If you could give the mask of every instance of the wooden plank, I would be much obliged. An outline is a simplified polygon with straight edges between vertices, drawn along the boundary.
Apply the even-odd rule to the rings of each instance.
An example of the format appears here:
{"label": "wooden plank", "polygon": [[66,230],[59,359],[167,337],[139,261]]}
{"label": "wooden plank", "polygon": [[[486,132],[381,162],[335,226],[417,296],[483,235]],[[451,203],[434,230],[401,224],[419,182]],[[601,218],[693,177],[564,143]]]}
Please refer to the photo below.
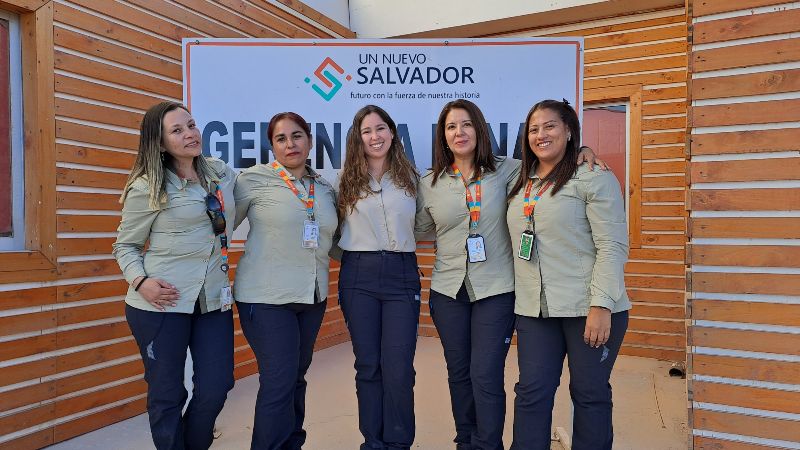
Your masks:
{"label": "wooden plank", "polygon": [[634,330],[628,329],[625,335],[623,345],[632,345],[651,346],[681,349],[686,347],[686,335],[678,335],[654,333],[645,333]]}
{"label": "wooden plank", "polygon": [[643,116],[647,116],[671,114],[685,114],[687,110],[687,105],[686,101],[675,101],[673,102],[649,104],[643,104],[642,111]]}
{"label": "wooden plank", "polygon": [[182,80],[182,69],[180,64],[144,53],[84,34],[79,33],[57,26],[54,30],[54,39],[56,45],[106,60],[111,61],[178,80]]}
{"label": "wooden plank", "polygon": [[[317,29],[312,32],[305,28],[305,23],[290,14],[288,14],[277,8],[272,7],[270,12],[266,12],[247,3],[241,0],[218,0],[219,3],[260,24],[268,25],[273,30],[291,38],[335,37],[334,35]],[[275,11],[281,11],[284,20],[279,19]],[[267,2],[263,2],[264,7],[270,4]],[[290,17],[295,20],[289,20]]]}
{"label": "wooden plank", "polygon": [[[59,349],[62,349],[114,339],[130,336],[130,330],[126,321],[115,322],[59,332],[57,345]],[[61,371],[60,359],[58,368]]]}
{"label": "wooden plank", "polygon": [[120,317],[124,318],[125,314],[125,303],[121,301],[114,301],[84,306],[59,309],[57,317],[59,326],[72,325],[80,323],[116,317]]}
{"label": "wooden plank", "polygon": [[58,232],[66,233],[77,232],[116,232],[120,222],[120,216],[116,215],[57,215],[57,227]]}
{"label": "wooden plank", "polygon": [[[165,20],[140,9],[124,4],[117,4],[109,2],[99,2],[92,0],[70,0],[75,4],[122,22],[138,27],[173,41],[180,43],[181,39],[185,38],[200,37],[196,32],[179,24]],[[226,14],[223,13],[218,16],[207,16],[218,18]]]}
{"label": "wooden plank", "polygon": [[143,114],[136,113],[114,108],[76,101],[71,99],[55,98],[56,114],[61,117],[65,117],[121,127],[125,127],[134,130],[139,130]]}
{"label": "wooden plank", "polygon": [[687,63],[687,57],[684,55],[667,56],[643,60],[638,60],[588,65],[584,67],[584,77],[586,78],[624,74],[642,72],[654,70],[662,70],[682,68],[686,69]]}
{"label": "wooden plank", "polygon": [[647,177],[643,177],[642,182],[643,188],[647,189],[650,188],[686,188],[686,175],[666,175],[668,176]]}
{"label": "wooden plank", "polygon": [[63,192],[59,191],[57,194],[57,202],[58,208],[63,209],[103,210],[116,211],[121,211],[122,206],[119,202],[119,195],[113,194],[86,193],[78,192]]}
{"label": "wooden plank", "polygon": [[189,9],[179,7],[169,2],[164,2],[160,0],[128,0],[129,3],[133,4],[162,16],[170,18],[193,29],[200,31],[209,37],[226,38],[243,38],[248,36],[241,32],[222,25]]}
{"label": "wooden plank", "polygon": [[58,256],[96,255],[111,255],[112,249],[112,245],[116,240],[116,238],[59,238],[57,241]]}
{"label": "wooden plank", "polygon": [[149,95],[83,80],[63,74],[55,74],[55,92],[73,95],[99,101],[145,110],[154,105],[164,100],[154,95]]}
{"label": "wooden plank", "polygon": [[685,131],[674,131],[670,132],[650,133],[642,136],[642,145],[645,146],[649,145],[672,144],[684,144],[685,142],[686,135]]}
{"label": "wooden plank", "polygon": [[150,76],[129,70],[56,50],[54,62],[57,69],[137,89],[154,94],[165,96],[179,101],[182,96],[182,88],[180,82],[174,82]]}
{"label": "wooden plank", "polygon": [[550,37],[592,36],[591,35],[615,33],[624,31],[654,27],[671,24],[685,23],[686,19],[684,14],[680,13],[675,15],[642,20],[635,20],[628,22],[617,23],[602,25],[550,34],[546,35]]}
{"label": "wooden plank", "polygon": [[647,331],[678,334],[686,332],[686,326],[684,320],[667,320],[648,318],[631,317],[629,320],[629,329],[634,329],[642,331]]}
{"label": "wooden plank", "polygon": [[[182,59],[182,52],[179,42],[165,40],[106,19],[84,12],[61,3],[54,3],[54,13],[59,23],[64,23],[89,32],[100,35],[114,41],[118,41],[139,48],[179,61]],[[88,10],[93,10],[93,6],[89,6]]]}
{"label": "wooden plank", "polygon": [[79,124],[62,120],[56,120],[56,133],[59,138],[67,139],[92,144],[97,144],[125,149],[134,150],[138,149],[139,139],[138,134],[127,133],[96,127]]}
{"label": "wooden plank", "polygon": [[750,67],[761,65],[786,63],[800,60],[800,38],[785,39],[737,45],[692,52],[691,58],[692,70],[697,73],[708,71],[733,68]]}
{"label": "wooden plank", "polygon": [[26,307],[32,307],[55,303],[56,291],[56,287],[45,287],[41,288],[33,288],[20,290],[0,291],[0,311],[4,310],[8,310]]}
{"label": "wooden plank", "polygon": [[146,409],[146,399],[142,398],[136,400],[85,416],[54,426],[54,442],[60,442],[102,427],[143,413]]}
{"label": "wooden plank", "polygon": [[684,201],[686,193],[684,189],[677,189],[673,190],[669,190],[647,191],[643,192],[642,197],[643,201],[647,203],[658,202],[680,202]]}
{"label": "wooden plank", "polygon": [[660,305],[649,305],[636,303],[631,310],[630,315],[638,317],[665,318],[666,319],[683,319],[686,315],[684,305],[670,305],[666,304]]}
{"label": "wooden plank", "polygon": [[717,383],[697,381],[692,383],[693,401],[707,403],[711,403],[755,409],[793,413],[800,413],[800,392],[782,391],[746,386],[739,386]]}
{"label": "wooden plank", "polygon": [[[630,300],[634,302],[655,303],[662,303],[666,304],[679,305],[683,306],[685,302],[685,296],[684,292],[663,291],[657,291],[638,289],[628,289],[627,292]],[[677,266],[683,268],[686,266]]]}
{"label": "wooden plank", "polygon": [[122,190],[129,175],[116,173],[91,170],[58,167],[56,171],[58,185],[63,186],[77,186],[91,188],[117,189]]}
{"label": "wooden plank", "polygon": [[176,3],[195,11],[206,17],[212,17],[221,22],[237,29],[252,37],[265,38],[280,38],[285,36],[261,24],[240,16],[232,14],[226,9],[214,3],[208,2],[200,2],[193,0],[175,0]]}
{"label": "wooden plank", "polygon": [[57,300],[59,303],[85,300],[118,296],[124,296],[128,289],[128,283],[123,279],[117,280],[64,285],[57,286]]}
{"label": "wooden plank", "polygon": [[757,437],[795,442],[800,440],[800,428],[796,421],[773,418],[769,418],[705,410],[693,409],[693,422],[695,429],[707,430],[731,434],[740,434],[744,433]]}
{"label": "wooden plank", "polygon": [[47,428],[37,431],[0,443],[0,450],[16,450],[39,449],[54,444],[53,428]]}
{"label": "wooden plank", "polygon": [[684,249],[655,249],[648,248],[644,249],[631,249],[629,253],[629,260],[647,260],[670,261],[674,261],[683,262],[685,258],[685,253]]}
{"label": "wooden plank", "polygon": [[606,50],[585,51],[584,56],[584,63],[588,64],[638,58],[664,55],[669,54],[685,54],[687,51],[687,45],[686,41],[675,41],[629,47],[617,48],[613,48]]}
{"label": "wooden plank", "polygon": [[[12,271],[0,271],[0,284],[15,283],[51,281],[57,279],[57,271],[54,267],[50,269]],[[0,264],[13,264],[15,258],[13,257],[5,261],[0,257]],[[0,256],[8,256],[8,254],[0,254]]]}
{"label": "wooden plank", "polygon": [[774,295],[800,295],[800,275],[790,274],[739,273],[703,272],[693,272],[691,280],[691,290],[695,292],[718,293],[749,294]]}
{"label": "wooden plank", "polygon": [[16,431],[26,429],[49,421],[55,419],[55,406],[52,404],[45,404],[45,405],[33,407],[29,409],[23,410],[13,414],[0,417],[0,435],[6,435]]}
{"label": "wooden plank", "polygon": [[5,361],[35,355],[41,353],[48,352],[56,349],[56,333],[34,336],[26,338],[17,339],[0,343],[0,361]]}
{"label": "wooden plank", "polygon": [[667,219],[663,220],[651,219],[646,219],[642,221],[642,231],[675,231],[686,232],[686,221],[682,218],[678,218],[676,219]]}
{"label": "wooden plank", "polygon": [[686,217],[688,214],[683,204],[678,205],[646,205],[642,206],[642,217]]}
{"label": "wooden plank", "polygon": [[671,26],[639,30],[631,30],[626,32],[611,34],[605,34],[601,36],[587,36],[584,40],[584,49],[594,49],[612,47],[649,42],[681,38],[685,38],[687,34],[686,26],[685,22],[682,23],[677,23]]}
{"label": "wooden plank", "polygon": [[635,356],[666,361],[678,361],[682,362],[686,360],[686,356],[685,351],[680,350],[656,348],[640,347],[637,346],[623,345],[619,353],[623,355]]}
{"label": "wooden plank", "polygon": [[687,161],[682,160],[680,161],[645,161],[642,165],[642,174],[657,174],[680,173],[686,173]]}
{"label": "wooden plank", "polygon": [[690,260],[693,265],[764,267],[800,267],[800,247],[796,246],[762,245],[695,245],[689,247]]}
{"label": "wooden plank", "polygon": [[723,211],[727,210],[740,211],[744,210],[751,211],[787,211],[800,209],[800,190],[793,188],[768,188],[766,189],[714,189],[692,190],[689,197],[691,210],[698,211],[702,210],[709,211]]}
{"label": "wooden plank", "polygon": [[672,99],[677,99],[684,100],[687,96],[687,87],[685,86],[680,86],[657,88],[645,88],[642,92],[642,101],[652,101]]}
{"label": "wooden plank", "polygon": [[144,369],[141,360],[135,360],[105,367],[91,371],[91,377],[84,373],[58,379],[54,382],[56,389],[57,395],[60,396],[88,389],[105,384],[143,374]]}
{"label": "wooden plank", "polygon": [[800,10],[787,9],[781,11],[740,16],[696,23],[693,26],[693,44],[701,44],[719,42],[778,34],[789,33],[800,31]]}
{"label": "wooden plank", "polygon": [[71,262],[58,264],[58,268],[61,278],[76,278],[97,276],[116,275],[121,273],[119,266],[114,258],[107,260],[95,260]]}
{"label": "wooden plank", "polygon": [[640,241],[642,245],[663,246],[681,246],[685,245],[687,239],[682,233],[681,235],[675,234],[658,234],[642,233]]}
{"label": "wooden plank", "polygon": [[800,129],[797,128],[762,130],[702,134],[692,135],[691,150],[692,155],[705,155],[734,153],[732,154],[767,152],[793,151],[798,149],[797,135]]}
{"label": "wooden plank", "polygon": [[65,162],[128,170],[132,167],[137,154],[119,151],[113,151],[85,146],[60,143],[56,145],[56,157],[58,162]]}
{"label": "wooden plank", "polygon": [[[82,351],[71,353],[54,358],[59,373],[67,372],[73,370],[80,369],[91,365],[109,362],[114,360],[139,354],[139,349],[132,337],[130,340]],[[140,359],[138,359],[139,363],[141,365]]]}
{"label": "wooden plank", "polygon": [[[692,107],[691,127],[706,127],[751,124],[762,124],[778,122],[787,122],[800,121],[800,99],[793,99],[789,100],[781,100],[741,103]],[[753,114],[753,111],[758,111],[758,114]]]}
{"label": "wooden plank", "polygon": [[712,0],[699,0],[693,3],[693,17],[699,17],[726,12],[740,11],[760,7],[778,4],[785,3],[785,0],[727,0],[723,2]]}
{"label": "wooden plank", "polygon": [[692,182],[725,182],[748,181],[800,180],[800,158],[772,158],[768,159],[746,160],[692,162],[690,170]]}
{"label": "wooden plank", "polygon": [[692,320],[704,320],[726,322],[738,322],[784,326],[796,326],[800,321],[800,305],[794,304],[783,304],[759,302],[713,300],[701,299],[692,299],[691,304]]}
{"label": "wooden plank", "polygon": [[37,384],[31,385],[3,392],[3,394],[0,398],[0,412],[4,412],[13,409],[42,402],[55,397],[55,387],[53,382],[46,382]]}
{"label": "wooden plank", "polygon": [[692,98],[696,100],[705,99],[725,98],[754,95],[764,95],[800,91],[800,68],[791,70],[779,70],[720,77],[699,78],[692,81]]}
{"label": "wooden plank", "polygon": [[690,330],[690,345],[694,346],[747,351],[796,356],[800,355],[800,336],[796,334],[732,329],[697,326],[693,326]]}
{"label": "wooden plank", "polygon": [[0,386],[5,386],[35,379],[54,374],[56,371],[55,358],[46,358],[4,367],[0,372]]}
{"label": "wooden plank", "polygon": [[[692,436],[693,444],[695,450],[773,450],[774,447],[767,445],[761,445],[738,441],[725,440],[716,438],[697,436]],[[718,2],[712,2],[716,4]]]}
{"label": "wooden plank", "polygon": [[800,221],[793,217],[767,217],[761,218],[743,217],[719,218],[692,218],[689,224],[690,235],[695,238],[763,238],[786,239],[800,239]]}
{"label": "wooden plank", "polygon": [[647,131],[686,128],[687,123],[687,119],[684,115],[679,117],[660,118],[650,119],[646,119],[642,121],[642,130]]}
{"label": "wooden plank", "polygon": [[638,74],[609,77],[604,76],[595,78],[584,79],[584,89],[593,89],[625,85],[653,85],[685,82],[687,74],[685,70],[674,70],[655,73]]}
{"label": "wooden plank", "polygon": [[56,325],[56,312],[52,311],[44,311],[0,317],[0,336],[8,336],[17,334],[33,332],[41,330],[54,328]]}
{"label": "wooden plank", "polygon": [[790,384],[796,384],[800,376],[800,363],[792,362],[723,356],[692,354],[692,374],[699,375],[715,376],[745,380],[751,380]]}
{"label": "wooden plank", "polygon": [[681,263],[666,263],[644,262],[628,262],[625,266],[625,274],[645,274],[668,275],[683,275],[685,272],[685,266]]}

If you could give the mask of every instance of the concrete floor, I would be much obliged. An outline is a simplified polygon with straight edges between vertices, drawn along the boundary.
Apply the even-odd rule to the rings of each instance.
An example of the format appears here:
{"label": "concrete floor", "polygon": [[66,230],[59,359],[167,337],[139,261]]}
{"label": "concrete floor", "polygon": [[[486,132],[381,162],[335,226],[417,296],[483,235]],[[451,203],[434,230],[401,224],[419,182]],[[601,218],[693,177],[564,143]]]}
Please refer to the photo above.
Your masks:
{"label": "concrete floor", "polygon": [[[617,361],[612,377],[615,407],[614,411],[615,449],[679,450],[688,448],[686,380],[668,377],[669,363],[622,355]],[[356,450],[362,441],[358,431],[352,350],[348,342],[316,353],[308,377],[306,429],[309,435],[304,450]],[[420,337],[416,357],[417,383],[415,392],[417,433],[414,449],[453,449],[454,427],[451,414],[442,348],[438,339]],[[218,420],[217,427],[220,434],[211,449],[237,450],[249,448],[255,399],[259,381],[255,375],[237,381]],[[116,450],[135,450],[152,449],[146,413],[127,420],[50,447],[51,450],[83,450],[89,448]],[[506,385],[508,409],[504,439],[505,446],[510,446],[513,415],[513,387],[517,377],[516,347],[512,346],[507,362]],[[557,395],[553,421],[554,427],[563,427],[569,435],[571,428],[571,405],[567,389],[568,377],[565,372]],[[554,443],[553,449],[562,448],[558,443]]]}

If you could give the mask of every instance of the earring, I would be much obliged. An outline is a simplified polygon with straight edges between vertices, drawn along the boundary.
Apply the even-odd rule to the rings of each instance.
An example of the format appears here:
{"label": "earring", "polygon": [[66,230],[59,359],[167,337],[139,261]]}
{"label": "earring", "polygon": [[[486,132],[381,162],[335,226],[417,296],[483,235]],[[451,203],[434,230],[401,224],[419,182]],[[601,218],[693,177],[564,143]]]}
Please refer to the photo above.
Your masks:
{"label": "earring", "polygon": [[567,137],[568,141],[571,140],[571,134],[567,134],[569,135]]}
{"label": "earring", "polygon": [[165,158],[164,153],[166,153],[162,151],[161,153],[160,151],[160,157],[162,162],[164,162]]}

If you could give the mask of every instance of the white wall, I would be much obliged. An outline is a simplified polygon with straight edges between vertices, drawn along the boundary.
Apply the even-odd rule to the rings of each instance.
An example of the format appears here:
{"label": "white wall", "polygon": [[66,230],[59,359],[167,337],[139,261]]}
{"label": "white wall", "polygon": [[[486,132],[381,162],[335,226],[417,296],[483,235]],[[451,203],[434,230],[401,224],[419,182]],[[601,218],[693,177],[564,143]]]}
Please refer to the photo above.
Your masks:
{"label": "white wall", "polygon": [[333,20],[346,27],[350,28],[350,14],[348,0],[303,0],[304,3],[320,12]]}
{"label": "white wall", "polygon": [[[487,21],[571,7],[605,2],[601,0],[501,0],[497,1],[481,0],[349,0],[350,8],[350,28],[357,33],[359,38],[380,38]],[[321,0],[307,2],[316,8],[315,3],[329,3]]]}

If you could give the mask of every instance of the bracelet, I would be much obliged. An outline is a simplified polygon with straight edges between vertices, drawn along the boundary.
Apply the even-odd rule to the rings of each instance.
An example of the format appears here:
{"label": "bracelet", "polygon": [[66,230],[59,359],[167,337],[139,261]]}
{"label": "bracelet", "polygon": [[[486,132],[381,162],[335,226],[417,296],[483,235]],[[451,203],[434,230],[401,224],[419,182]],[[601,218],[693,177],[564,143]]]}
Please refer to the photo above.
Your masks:
{"label": "bracelet", "polygon": [[134,291],[138,291],[139,289],[142,285],[147,278],[148,280],[148,276],[143,276],[143,277],[136,286],[135,285]]}

